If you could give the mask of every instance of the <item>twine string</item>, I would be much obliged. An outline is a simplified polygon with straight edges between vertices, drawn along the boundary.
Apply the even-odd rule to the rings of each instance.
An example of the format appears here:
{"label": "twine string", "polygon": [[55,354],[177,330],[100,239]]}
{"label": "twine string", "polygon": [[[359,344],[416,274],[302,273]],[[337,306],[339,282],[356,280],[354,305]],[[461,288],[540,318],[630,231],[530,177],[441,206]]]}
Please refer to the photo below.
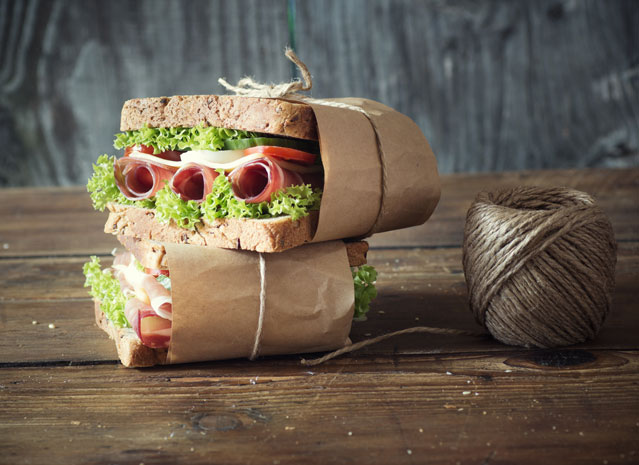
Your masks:
{"label": "twine string", "polygon": [[318,365],[346,353],[352,352],[377,343],[393,337],[406,334],[421,333],[445,335],[476,336],[483,336],[487,334],[483,331],[474,331],[446,328],[440,328],[419,326],[396,331],[391,333],[384,334],[370,339],[364,340],[354,344],[348,345],[340,349],[334,351],[316,359],[302,359],[301,364],[307,366],[313,366]]}
{"label": "twine string", "polygon": [[252,361],[256,359],[258,355],[263,329],[263,325],[266,302],[266,266],[264,257],[262,253],[258,253],[259,257],[260,285],[260,292],[259,299],[260,303],[258,321],[252,352],[249,358]]}
{"label": "twine string", "polygon": [[499,341],[512,345],[546,348],[570,345],[592,339],[597,335],[610,308],[610,298],[614,283],[614,272],[616,260],[616,245],[610,221],[588,194],[568,188],[545,188],[521,186],[500,191],[480,193],[468,211],[464,233],[463,266],[470,297],[470,306],[477,320]]}
{"label": "twine string", "polygon": [[[302,76],[302,80],[296,79],[288,83],[266,84],[257,82],[250,77],[244,77],[234,86],[221,77],[217,81],[228,90],[240,96],[264,98],[285,98],[310,104],[314,104],[356,111],[364,115],[370,123],[374,132],[379,155],[382,174],[380,212],[369,231],[374,231],[380,219],[386,193],[386,168],[377,128],[373,119],[363,108],[342,102],[314,99],[298,92],[312,90],[312,77],[307,67],[291,48],[285,48],[285,56],[296,65]],[[479,336],[485,333],[454,329],[423,327],[414,327],[383,335],[347,346],[314,360],[302,360],[302,364],[309,366],[317,365],[343,354],[377,343],[389,338],[403,334],[418,333]],[[260,272],[261,280],[260,303],[260,312],[253,350],[250,359],[257,357],[262,330],[265,301],[265,266],[262,254],[260,254]]]}
{"label": "twine string", "polygon": [[262,98],[287,98],[309,104],[313,104],[356,111],[364,115],[372,126],[378,151],[381,168],[381,190],[380,209],[375,221],[369,230],[364,236],[369,236],[375,231],[382,218],[382,213],[387,190],[387,183],[386,164],[376,124],[367,111],[360,107],[342,102],[311,98],[298,92],[311,90],[313,84],[311,75],[305,63],[297,56],[293,50],[287,47],[284,54],[299,70],[303,78],[303,83],[298,78],[288,83],[270,84],[259,83],[248,77],[244,77],[234,86],[221,77],[217,81],[228,90],[233,92],[237,95]]}
{"label": "twine string", "polygon": [[233,92],[237,95],[252,97],[273,98],[296,97],[305,97],[297,94],[300,91],[309,91],[312,87],[312,77],[307,67],[297,56],[292,49],[286,47],[285,52],[286,57],[296,65],[300,71],[303,80],[297,79],[287,83],[271,84],[267,84],[256,82],[250,77],[244,77],[235,85],[231,84],[223,78],[219,78],[218,82],[228,90]]}

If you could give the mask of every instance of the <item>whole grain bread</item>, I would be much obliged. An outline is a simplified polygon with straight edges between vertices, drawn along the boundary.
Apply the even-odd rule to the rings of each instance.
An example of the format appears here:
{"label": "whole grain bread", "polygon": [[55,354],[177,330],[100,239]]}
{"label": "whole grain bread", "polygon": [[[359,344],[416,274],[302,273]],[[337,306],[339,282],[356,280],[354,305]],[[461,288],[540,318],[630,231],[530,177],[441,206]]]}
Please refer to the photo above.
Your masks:
{"label": "whole grain bread", "polygon": [[184,96],[180,95],[171,97],[141,98],[126,101],[122,107],[120,129],[124,131],[140,129],[146,125],[150,127],[193,127],[199,124],[210,126],[244,130],[310,140],[318,140],[316,120],[311,107],[305,104],[276,99],[271,99],[226,95],[194,95]]}
{"label": "whole grain bread", "polygon": [[[155,269],[168,269],[168,265],[165,248],[161,243],[129,236],[118,235],[117,238],[124,248],[133,254],[138,262],[139,262],[145,267]],[[350,267],[366,265],[366,256],[368,249],[368,243],[364,241],[346,242],[346,249]]]}
{"label": "whole grain bread", "polygon": [[105,233],[155,241],[179,243],[263,252],[280,252],[303,244],[311,240],[317,224],[318,212],[313,211],[307,216],[294,221],[287,216],[265,219],[221,218],[211,222],[204,220],[194,229],[181,228],[172,221],[168,223],[161,222],[156,219],[154,210],[111,203],[107,205],[110,213],[104,228]]}

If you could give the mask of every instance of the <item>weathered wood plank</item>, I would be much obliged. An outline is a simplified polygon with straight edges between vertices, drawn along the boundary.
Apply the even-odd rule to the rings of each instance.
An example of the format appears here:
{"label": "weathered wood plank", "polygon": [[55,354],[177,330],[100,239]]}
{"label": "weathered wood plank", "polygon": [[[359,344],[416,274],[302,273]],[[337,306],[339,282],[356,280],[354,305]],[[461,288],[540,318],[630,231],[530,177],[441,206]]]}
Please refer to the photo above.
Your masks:
{"label": "weathered wood plank", "polygon": [[[438,0],[392,2],[387,0],[296,1],[295,41],[301,58],[307,62],[314,76],[313,97],[359,96],[382,101],[415,119],[431,142],[443,172],[585,167],[637,167],[639,148],[639,86],[637,62],[639,7],[634,0],[559,2],[551,0],[524,2],[463,0],[452,3]],[[100,153],[113,153],[112,136],[117,130],[122,101],[132,97],[225,92],[216,79],[223,76],[233,82],[248,74],[265,83],[290,80],[291,66],[282,56],[282,48],[290,42],[286,0],[193,0],[186,6],[167,0],[114,1],[74,0],[63,2],[0,0],[0,139],[3,149],[0,186],[75,184],[84,182],[91,172],[91,163]]]}
{"label": "weathered wood plank", "polygon": [[[442,198],[432,218],[422,226],[375,235],[370,240],[371,247],[436,246],[461,246],[466,212],[479,191],[519,185],[566,186],[586,191],[594,196],[611,219],[617,241],[639,240],[635,221],[639,216],[639,169],[623,170],[570,170],[468,175],[470,174],[442,175]],[[119,244],[115,238],[102,232],[107,214],[93,211],[87,194],[82,187],[55,189],[2,189],[0,195],[0,257],[6,257],[106,254]]]}
{"label": "weathered wood plank", "polygon": [[278,82],[290,78],[289,63],[282,58],[282,51],[289,39],[287,23],[286,2],[279,0],[242,0],[233,2],[200,0],[189,2],[188,6],[165,0],[122,1],[74,0],[66,2],[46,2],[1,0],[0,28],[12,40],[0,41],[0,131],[0,140],[3,144],[3,162],[0,168],[0,185],[63,185],[84,183],[91,173],[91,164],[101,153],[113,153],[113,135],[118,132],[121,106],[125,99],[165,95],[225,93],[217,81],[217,77],[227,77],[233,83],[246,74],[258,73],[261,80]]}
{"label": "weathered wood plank", "polygon": [[607,1],[556,2],[551,0],[524,2],[462,0],[451,3],[436,0],[404,2],[356,0],[351,1],[298,2],[297,43],[300,55],[314,72],[313,96],[359,96],[379,100],[412,117],[423,130],[432,145],[443,172],[466,171],[494,171],[548,168],[636,166],[639,149],[639,82],[635,51],[639,46],[636,25],[639,21],[639,5],[631,1]]}
{"label": "weathered wood plank", "polygon": [[[84,288],[81,270],[82,258],[58,258],[56,259],[0,260],[0,272],[6,279],[0,283],[0,319],[3,336],[0,340],[0,363],[81,362],[116,360],[114,345],[93,323],[93,306]],[[477,330],[477,326],[468,307],[459,249],[412,249],[408,250],[377,250],[369,252],[369,262],[379,270],[378,284],[379,296],[373,303],[367,321],[354,322],[350,338],[356,341],[417,325]],[[639,331],[639,314],[635,310],[636,285],[639,280],[639,245],[622,243],[620,247],[613,310],[598,338],[579,347],[626,349],[639,348],[636,336]],[[504,346],[490,339],[437,335],[406,335],[377,344],[351,356],[353,360],[372,356],[405,354],[513,351],[519,349]],[[107,256],[103,264],[111,263]],[[54,329],[48,327],[52,322]]]}
{"label": "weathered wood plank", "polygon": [[490,191],[522,185],[548,187],[564,186],[587,192],[595,198],[599,205],[610,218],[617,241],[639,240],[637,221],[639,214],[639,168],[625,170],[565,170],[474,174],[476,175],[460,174],[442,176],[442,193],[440,202],[432,217],[422,226],[384,233],[373,236],[370,240],[371,247],[406,246],[461,246],[463,242],[463,233],[467,210],[480,191]]}
{"label": "weathered wood plank", "polygon": [[[639,367],[638,353],[598,351],[573,354],[572,366],[531,365],[531,352],[474,356],[417,356],[369,361],[363,365],[341,364],[337,374],[331,366],[309,371],[289,361],[276,366],[235,362],[144,370],[128,370],[109,365],[76,367],[5,368],[0,371],[0,463],[71,463],[80,455],[94,463],[263,463],[452,463],[555,463],[631,463],[637,459],[636,427],[639,405],[636,401],[636,374]],[[536,358],[544,363],[543,353]]]}

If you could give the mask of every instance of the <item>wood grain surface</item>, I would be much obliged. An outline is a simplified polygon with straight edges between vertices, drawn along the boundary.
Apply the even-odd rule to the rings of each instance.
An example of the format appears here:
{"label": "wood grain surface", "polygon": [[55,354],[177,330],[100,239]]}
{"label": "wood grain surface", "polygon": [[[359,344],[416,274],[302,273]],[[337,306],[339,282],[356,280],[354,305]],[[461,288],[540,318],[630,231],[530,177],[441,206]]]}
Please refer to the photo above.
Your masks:
{"label": "wood grain surface", "polygon": [[0,0],[0,186],[35,186],[85,184],[97,155],[115,152],[112,145],[122,103],[128,98],[197,93],[224,93],[216,78],[225,76],[231,83],[248,74],[263,82],[281,82],[292,78],[290,63],[283,58],[282,49],[294,41],[301,58],[309,65],[314,77],[314,98],[354,96],[379,100],[414,118],[433,146],[442,172],[490,171],[584,167],[626,167],[639,165],[639,5],[635,0],[548,0],[529,2],[498,0],[398,0],[262,0],[192,0],[184,3],[170,0],[110,1],[88,0]]}
{"label": "wood grain surface", "polygon": [[367,320],[354,323],[351,338],[356,341],[415,325],[477,329],[468,306],[461,261],[460,234],[467,209],[478,190],[524,183],[546,186],[565,184],[593,193],[612,221],[619,245],[612,313],[596,341],[556,350],[527,350],[503,345],[487,337],[412,335],[389,340],[309,369],[299,364],[300,356],[267,357],[255,362],[235,360],[145,369],[126,369],[119,364],[113,342],[94,325],[92,303],[83,286],[81,266],[90,253],[100,255],[106,264],[116,242],[101,231],[107,214],[92,212],[86,192],[79,188],[0,189],[0,419],[0,464],[66,464],[70,463],[123,464],[225,463],[286,464],[306,463],[567,464],[637,463],[639,451],[639,315],[636,297],[639,280],[639,169],[627,170],[580,170],[444,176],[442,202],[430,221],[421,227],[374,236],[368,258],[379,271],[378,294]]}

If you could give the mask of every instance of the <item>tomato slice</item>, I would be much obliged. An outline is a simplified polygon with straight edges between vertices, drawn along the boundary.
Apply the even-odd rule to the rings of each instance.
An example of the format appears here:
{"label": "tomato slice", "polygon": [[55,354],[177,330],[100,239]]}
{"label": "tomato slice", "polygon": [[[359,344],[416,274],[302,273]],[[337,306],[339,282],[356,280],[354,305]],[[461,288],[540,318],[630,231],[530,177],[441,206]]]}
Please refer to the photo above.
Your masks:
{"label": "tomato slice", "polygon": [[139,145],[126,147],[124,155],[125,157],[130,155],[131,152],[136,151],[142,153],[149,154],[153,154],[154,151],[153,147],[148,146],[141,144]]}
{"label": "tomato slice", "polygon": [[148,146],[141,144],[139,145],[126,147],[125,151],[124,156],[127,157],[134,151],[146,154],[153,155],[164,160],[177,161],[181,161],[181,154],[184,152],[178,151],[165,151],[154,155],[154,151],[153,147]]}
{"label": "tomato slice", "polygon": [[306,164],[313,164],[316,158],[315,154],[310,153],[295,149],[275,146],[256,146],[244,150],[245,155],[255,154],[258,153],[281,159],[299,162]]}
{"label": "tomato slice", "polygon": [[169,270],[156,269],[148,268],[144,268],[145,273],[149,274],[156,278],[160,275],[170,276],[169,271]]}

